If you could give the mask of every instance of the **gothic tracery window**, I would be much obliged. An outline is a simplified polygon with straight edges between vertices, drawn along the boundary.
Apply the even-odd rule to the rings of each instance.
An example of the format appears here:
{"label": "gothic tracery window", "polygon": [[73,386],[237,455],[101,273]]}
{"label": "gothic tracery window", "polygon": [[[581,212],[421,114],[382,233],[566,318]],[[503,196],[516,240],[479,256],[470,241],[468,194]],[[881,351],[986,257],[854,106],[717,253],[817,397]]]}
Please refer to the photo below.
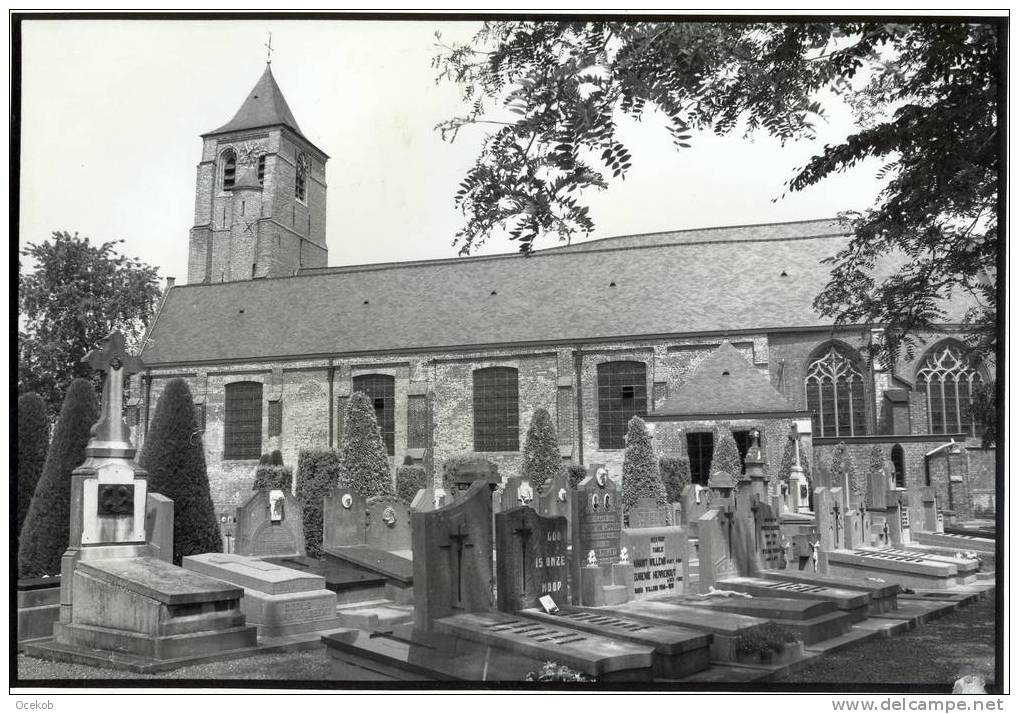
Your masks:
{"label": "gothic tracery window", "polygon": [[938,348],[928,354],[917,373],[916,388],[927,397],[928,421],[931,433],[940,434],[963,432],[976,435],[976,426],[967,414],[974,389],[984,381],[980,372],[964,359],[962,349],[956,345],[949,344]]}
{"label": "gothic tracery window", "polygon": [[813,414],[814,430],[817,435],[824,437],[858,436],[866,434],[863,374],[852,358],[837,346],[831,345],[827,351],[808,366],[805,381],[807,407]]}

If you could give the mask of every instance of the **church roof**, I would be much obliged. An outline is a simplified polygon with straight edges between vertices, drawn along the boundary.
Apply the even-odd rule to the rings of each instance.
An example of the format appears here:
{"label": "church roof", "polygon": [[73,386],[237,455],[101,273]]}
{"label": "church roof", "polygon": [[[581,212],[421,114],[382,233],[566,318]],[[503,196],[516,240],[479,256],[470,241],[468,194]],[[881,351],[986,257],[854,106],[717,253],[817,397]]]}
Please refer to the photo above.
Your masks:
{"label": "church roof", "polygon": [[788,400],[772,386],[768,376],[757,369],[726,340],[700,364],[674,395],[670,396],[661,407],[655,410],[655,417],[674,415],[692,416],[724,413],[728,414],[782,412],[788,412],[797,410]]}
{"label": "church roof", "polygon": [[832,321],[815,313],[811,302],[828,281],[830,268],[820,262],[846,246],[846,235],[818,235],[817,222],[757,226],[740,238],[724,240],[681,240],[641,245],[638,236],[604,240],[601,248],[541,250],[526,258],[518,254],[312,269],[293,277],[181,286],[170,289],[154,323],[142,357],[147,365],[257,361],[278,358],[448,350],[505,345],[544,345],[684,334],[724,333],[830,326]]}
{"label": "church roof", "polygon": [[290,129],[306,140],[297,123],[271,71],[271,67],[267,64],[265,70],[232,119],[221,127],[205,134],[203,136],[235,132],[250,129],[282,125]]}

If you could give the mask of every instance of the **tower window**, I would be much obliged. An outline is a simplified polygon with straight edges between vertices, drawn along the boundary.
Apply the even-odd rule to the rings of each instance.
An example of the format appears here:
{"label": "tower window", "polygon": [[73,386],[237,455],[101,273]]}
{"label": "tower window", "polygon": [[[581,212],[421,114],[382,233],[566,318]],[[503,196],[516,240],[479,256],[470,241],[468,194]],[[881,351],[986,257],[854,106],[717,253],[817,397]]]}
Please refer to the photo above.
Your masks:
{"label": "tower window", "polygon": [[258,162],[258,167],[257,174],[260,185],[264,185],[265,167],[266,161],[266,157],[264,154],[259,157]]}
{"label": "tower window", "polygon": [[306,201],[307,191],[307,179],[309,168],[308,159],[304,154],[300,154],[297,159],[295,185],[295,197],[302,201]]}
{"label": "tower window", "polygon": [[234,186],[236,173],[236,154],[233,150],[229,150],[222,155],[223,162],[222,185],[223,190],[231,189]]}
{"label": "tower window", "polygon": [[813,413],[815,434],[825,437],[858,436],[866,434],[864,404],[865,400],[862,373],[851,357],[835,345],[831,345],[824,354],[809,365],[805,382],[807,408]]}

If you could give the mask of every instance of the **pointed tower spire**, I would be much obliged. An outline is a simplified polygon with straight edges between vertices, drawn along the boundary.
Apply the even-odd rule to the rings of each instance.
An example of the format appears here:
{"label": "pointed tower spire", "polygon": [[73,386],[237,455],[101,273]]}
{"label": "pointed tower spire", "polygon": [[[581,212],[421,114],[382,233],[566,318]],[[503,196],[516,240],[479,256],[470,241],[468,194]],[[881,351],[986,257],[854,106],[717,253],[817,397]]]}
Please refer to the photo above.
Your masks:
{"label": "pointed tower spire", "polygon": [[271,71],[271,66],[268,61],[264,72],[235,115],[228,123],[204,135],[206,136],[256,128],[282,125],[287,127],[304,137]]}

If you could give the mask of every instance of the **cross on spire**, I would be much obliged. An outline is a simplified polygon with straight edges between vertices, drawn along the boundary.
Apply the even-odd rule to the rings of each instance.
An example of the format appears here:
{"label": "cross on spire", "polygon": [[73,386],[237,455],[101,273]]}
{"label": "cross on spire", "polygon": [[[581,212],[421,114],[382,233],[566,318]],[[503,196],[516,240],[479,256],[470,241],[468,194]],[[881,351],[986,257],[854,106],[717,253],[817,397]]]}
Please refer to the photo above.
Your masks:
{"label": "cross on spire", "polygon": [[271,31],[268,34],[268,42],[263,45],[267,48],[267,65],[271,64],[271,53],[273,50],[271,43]]}

